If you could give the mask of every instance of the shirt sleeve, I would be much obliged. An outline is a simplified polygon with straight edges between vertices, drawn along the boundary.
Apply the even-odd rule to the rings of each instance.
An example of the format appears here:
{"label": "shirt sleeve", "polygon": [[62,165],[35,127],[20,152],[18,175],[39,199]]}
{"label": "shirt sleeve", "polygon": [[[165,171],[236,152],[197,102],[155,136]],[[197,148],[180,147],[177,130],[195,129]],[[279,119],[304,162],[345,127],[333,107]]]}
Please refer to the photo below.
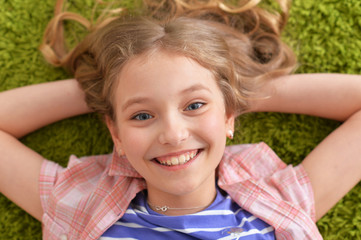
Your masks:
{"label": "shirt sleeve", "polygon": [[262,179],[266,184],[267,187],[274,190],[275,195],[286,201],[299,206],[309,215],[314,222],[316,222],[315,207],[315,203],[313,191],[310,179],[302,164],[295,166],[290,165],[286,165],[268,145],[264,143],[260,143],[258,147],[263,150],[258,151],[264,151],[264,158],[269,160],[271,162],[268,164],[278,167],[273,167],[270,171],[267,177],[267,173]]}
{"label": "shirt sleeve", "polygon": [[265,179],[269,188],[274,188],[278,196],[284,200],[297,205],[301,207],[311,218],[316,223],[315,208],[315,204],[313,191],[310,179],[302,164],[294,167],[290,165],[282,169],[281,169],[273,174],[269,179]]}
{"label": "shirt sleeve", "polygon": [[51,193],[57,181],[58,176],[64,169],[63,167],[56,163],[48,160],[44,160],[41,167],[41,170],[39,178],[39,189],[41,202],[44,213],[48,212],[48,200]]}

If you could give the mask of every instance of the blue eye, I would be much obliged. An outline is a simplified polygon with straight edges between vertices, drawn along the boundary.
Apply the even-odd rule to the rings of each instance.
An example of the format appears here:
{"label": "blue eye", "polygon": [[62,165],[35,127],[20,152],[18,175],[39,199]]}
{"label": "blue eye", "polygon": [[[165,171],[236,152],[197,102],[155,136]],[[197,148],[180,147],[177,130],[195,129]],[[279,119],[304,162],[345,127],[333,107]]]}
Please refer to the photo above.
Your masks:
{"label": "blue eye", "polygon": [[200,108],[205,104],[200,102],[196,102],[194,103],[193,103],[188,106],[187,105],[186,111],[191,111],[196,110]]}
{"label": "blue eye", "polygon": [[145,113],[140,113],[131,118],[134,120],[136,120],[143,121],[148,120],[154,117],[149,114]]}

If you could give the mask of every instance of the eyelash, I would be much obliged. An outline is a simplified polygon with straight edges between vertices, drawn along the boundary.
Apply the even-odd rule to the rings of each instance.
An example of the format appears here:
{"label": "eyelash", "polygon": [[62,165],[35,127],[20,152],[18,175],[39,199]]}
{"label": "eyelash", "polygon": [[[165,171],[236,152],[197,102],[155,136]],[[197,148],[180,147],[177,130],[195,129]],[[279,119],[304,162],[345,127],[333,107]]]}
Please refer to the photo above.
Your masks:
{"label": "eyelash", "polygon": [[[140,113],[135,115],[130,119],[140,121],[145,121],[153,118],[154,117],[147,113]],[[193,111],[197,110],[205,105],[205,103],[201,102],[196,102],[189,104],[185,109],[185,111]],[[141,119],[140,117],[142,116],[147,116],[147,118],[145,119]],[[192,107],[196,106],[196,108],[192,109],[189,108]]]}
{"label": "eyelash", "polygon": [[[206,104],[202,102],[195,102],[190,104],[184,109],[187,111],[194,111],[204,106]],[[194,106],[197,105],[197,108],[193,109],[188,109],[192,106]]]}
{"label": "eyelash", "polygon": [[[147,113],[140,113],[138,114],[137,114],[131,118],[132,120],[143,121],[148,120],[153,118],[154,117]],[[140,119],[140,116],[144,115],[143,116],[147,115],[149,118],[145,119]]]}

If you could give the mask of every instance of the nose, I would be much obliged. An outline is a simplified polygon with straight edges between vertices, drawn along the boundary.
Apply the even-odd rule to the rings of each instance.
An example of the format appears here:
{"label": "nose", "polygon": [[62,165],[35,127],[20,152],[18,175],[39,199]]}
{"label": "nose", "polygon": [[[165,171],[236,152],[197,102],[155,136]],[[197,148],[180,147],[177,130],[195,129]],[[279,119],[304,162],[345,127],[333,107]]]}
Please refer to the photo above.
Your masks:
{"label": "nose", "polygon": [[176,114],[170,114],[170,115],[166,117],[161,121],[162,123],[160,127],[159,142],[164,145],[167,145],[176,146],[180,144],[186,140],[189,136],[189,131],[187,127],[187,122]]}

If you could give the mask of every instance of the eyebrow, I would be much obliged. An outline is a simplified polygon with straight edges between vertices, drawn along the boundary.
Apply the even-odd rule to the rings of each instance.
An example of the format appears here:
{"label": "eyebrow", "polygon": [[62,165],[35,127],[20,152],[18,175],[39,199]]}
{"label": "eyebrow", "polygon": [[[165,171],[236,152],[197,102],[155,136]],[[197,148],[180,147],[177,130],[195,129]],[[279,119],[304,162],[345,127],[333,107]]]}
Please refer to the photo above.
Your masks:
{"label": "eyebrow", "polygon": [[186,94],[186,93],[198,91],[205,90],[211,93],[211,90],[207,87],[201,84],[197,84],[193,85],[181,91],[180,94]]}
{"label": "eyebrow", "polygon": [[148,102],[150,99],[146,97],[133,97],[126,101],[126,102],[122,107],[122,111],[126,110],[128,107],[134,104],[142,104],[140,103]]}
{"label": "eyebrow", "polygon": [[[151,101],[151,99],[147,97],[143,97],[139,96],[140,97],[133,97],[126,101],[124,105],[122,107],[122,111],[126,110],[128,107],[134,104],[142,104],[142,103]],[[201,84],[195,84],[183,90],[179,93],[181,95],[197,91],[200,91],[205,90],[211,93],[211,90],[207,87]]]}

